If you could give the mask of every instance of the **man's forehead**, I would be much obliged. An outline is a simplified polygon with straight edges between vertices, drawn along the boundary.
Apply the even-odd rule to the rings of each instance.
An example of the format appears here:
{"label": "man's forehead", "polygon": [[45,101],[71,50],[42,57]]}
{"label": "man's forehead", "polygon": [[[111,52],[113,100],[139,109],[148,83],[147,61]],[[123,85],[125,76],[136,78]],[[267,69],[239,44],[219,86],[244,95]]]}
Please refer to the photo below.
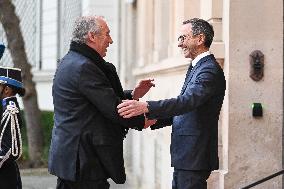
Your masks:
{"label": "man's forehead", "polygon": [[180,29],[180,33],[183,34],[188,34],[192,32],[191,25],[190,23],[186,24],[183,24]]}
{"label": "man's forehead", "polygon": [[110,30],[108,26],[107,25],[103,28],[106,33],[110,33]]}
{"label": "man's forehead", "polygon": [[106,25],[106,23],[103,19],[99,18],[98,17],[97,22],[101,27],[105,25]]}
{"label": "man's forehead", "polygon": [[109,28],[105,20],[103,19],[98,19],[99,24],[101,28],[107,32],[109,32]]}

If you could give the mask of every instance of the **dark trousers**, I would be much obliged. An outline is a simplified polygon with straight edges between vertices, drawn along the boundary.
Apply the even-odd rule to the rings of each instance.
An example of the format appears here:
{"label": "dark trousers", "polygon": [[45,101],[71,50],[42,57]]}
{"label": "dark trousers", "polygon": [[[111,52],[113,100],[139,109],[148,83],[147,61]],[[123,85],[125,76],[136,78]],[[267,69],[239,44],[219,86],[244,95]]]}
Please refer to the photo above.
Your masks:
{"label": "dark trousers", "polygon": [[109,185],[110,186],[107,180],[106,179],[90,181],[78,181],[72,182],[74,181],[69,181],[58,178],[57,180],[57,184],[56,189],[109,189]]}
{"label": "dark trousers", "polygon": [[210,175],[211,171],[198,171],[186,170],[174,169],[172,184],[172,189],[207,189],[207,183],[206,181]]}
{"label": "dark trousers", "polygon": [[5,162],[1,168],[0,169],[0,189],[22,189],[22,185],[21,180],[19,169],[16,162],[12,161],[8,162]]}

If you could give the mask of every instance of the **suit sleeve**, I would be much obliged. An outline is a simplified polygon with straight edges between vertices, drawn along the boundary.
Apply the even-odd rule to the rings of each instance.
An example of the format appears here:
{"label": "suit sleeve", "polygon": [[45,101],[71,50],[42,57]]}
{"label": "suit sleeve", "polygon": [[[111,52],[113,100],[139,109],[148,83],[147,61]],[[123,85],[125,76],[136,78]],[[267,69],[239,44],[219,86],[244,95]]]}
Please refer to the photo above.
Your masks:
{"label": "suit sleeve", "polygon": [[145,120],[143,115],[137,116],[129,119],[125,119],[120,116],[117,111],[117,105],[123,100],[117,97],[107,78],[102,71],[97,68],[94,64],[87,63],[82,66],[80,75],[79,84],[79,89],[85,96],[98,110],[100,112],[108,119],[115,123],[121,124],[126,127],[134,128],[140,130],[144,127]]}
{"label": "suit sleeve", "polygon": [[132,93],[133,90],[124,90],[124,94],[126,99],[131,100],[133,100]]}
{"label": "suit sleeve", "polygon": [[158,119],[171,117],[180,115],[188,112],[193,110],[202,105],[215,93],[216,87],[216,72],[214,68],[209,66],[206,66],[201,69],[193,82],[189,82],[186,91],[182,94],[175,98],[168,99],[156,101],[148,101],[149,107],[149,112],[147,116],[150,119]]}
{"label": "suit sleeve", "polygon": [[156,123],[154,125],[150,126],[151,130],[159,129],[164,127],[172,125],[173,121],[173,120],[172,116],[171,118],[162,119],[158,119]]}

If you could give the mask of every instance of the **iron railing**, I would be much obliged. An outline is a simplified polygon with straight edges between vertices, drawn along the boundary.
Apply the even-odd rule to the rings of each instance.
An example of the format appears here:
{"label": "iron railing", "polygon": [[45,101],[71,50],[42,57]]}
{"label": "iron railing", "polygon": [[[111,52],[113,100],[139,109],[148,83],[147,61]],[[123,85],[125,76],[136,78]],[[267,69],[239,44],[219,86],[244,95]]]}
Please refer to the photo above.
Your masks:
{"label": "iron railing", "polygon": [[253,183],[242,188],[239,189],[248,189],[260,184],[269,180],[273,178],[282,174],[284,174],[284,170],[282,170],[280,171],[275,173],[264,178]]}

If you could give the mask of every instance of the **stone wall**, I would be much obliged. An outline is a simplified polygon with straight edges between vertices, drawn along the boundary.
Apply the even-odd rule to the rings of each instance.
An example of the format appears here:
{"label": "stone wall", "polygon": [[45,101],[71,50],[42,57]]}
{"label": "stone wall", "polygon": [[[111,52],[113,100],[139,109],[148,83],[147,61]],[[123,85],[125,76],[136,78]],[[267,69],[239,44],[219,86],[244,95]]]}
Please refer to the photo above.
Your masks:
{"label": "stone wall", "polygon": [[[283,2],[279,0],[268,1],[264,0],[241,0],[237,1],[209,0],[174,0],[170,1],[154,0],[141,1],[137,0],[127,4],[122,3],[123,11],[127,11],[127,15],[131,14],[131,18],[124,25],[132,28],[123,30],[122,40],[126,40],[131,33],[132,42],[128,41],[123,44],[130,45],[132,49],[126,48],[127,52],[122,49],[123,54],[132,54],[131,61],[127,61],[127,72],[122,72],[122,79],[126,80],[125,86],[131,88],[140,78],[155,77],[156,86],[143,100],[149,99],[153,100],[174,97],[178,95],[185,76],[189,61],[183,58],[177,46],[178,30],[183,20],[195,17],[200,17],[207,20],[214,26],[215,34],[214,41],[210,50],[217,58],[224,70],[227,82],[227,90],[219,122],[219,147],[220,169],[213,172],[208,181],[208,189],[230,189],[239,188],[282,169],[282,139],[283,111]],[[171,128],[170,127],[155,131],[148,130],[141,132],[132,132],[126,142],[130,169],[129,176],[136,185],[136,188],[155,189],[166,189],[171,188],[172,170],[170,163],[169,149]],[[261,50],[265,57],[265,65],[264,78],[258,82],[253,81],[249,76],[249,54],[255,50]],[[252,116],[251,104],[258,101],[264,105],[264,113],[262,118],[257,119]],[[281,176],[260,186],[259,188],[282,188]],[[131,69],[133,75],[129,76]]]}

